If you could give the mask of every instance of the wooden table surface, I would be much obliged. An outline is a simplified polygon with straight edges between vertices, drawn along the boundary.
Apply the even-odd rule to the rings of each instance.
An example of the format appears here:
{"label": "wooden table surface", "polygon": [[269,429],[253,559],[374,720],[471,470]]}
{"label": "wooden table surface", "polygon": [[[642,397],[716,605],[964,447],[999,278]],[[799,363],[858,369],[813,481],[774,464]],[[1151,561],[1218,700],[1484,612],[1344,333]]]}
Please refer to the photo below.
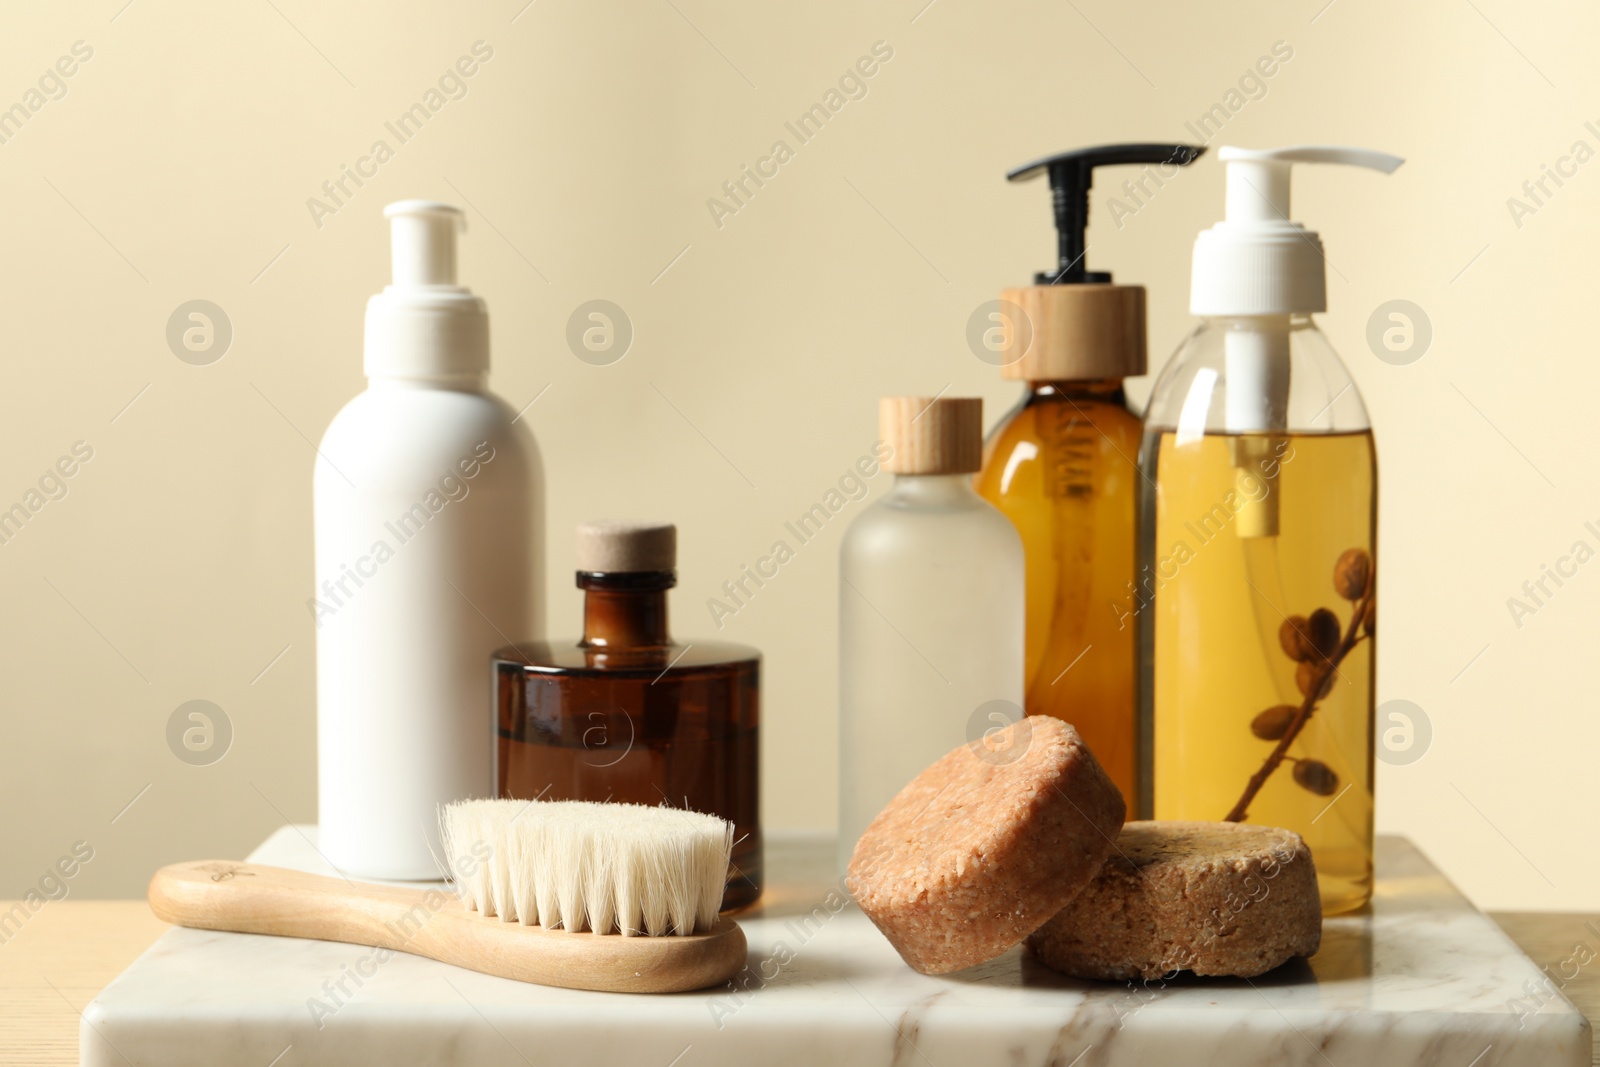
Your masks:
{"label": "wooden table surface", "polygon": [[48,903],[16,925],[15,917],[28,911],[12,911],[12,902],[0,902],[0,985],[0,1065],[59,1065],[78,1064],[78,1030],[81,1010],[168,927],[154,917],[143,900],[65,901]]}
{"label": "wooden table surface", "polygon": [[[47,904],[17,927],[0,919],[0,1065],[76,1065],[79,1021],[82,1008],[167,928],[152,916],[144,901],[67,901]],[[1590,1019],[1600,1010],[1600,914],[1498,913],[1492,916],[1537,964],[1548,969],[1554,983]],[[0,918],[10,912],[10,902],[0,902]],[[1592,1061],[1600,1067],[1600,1053]]]}

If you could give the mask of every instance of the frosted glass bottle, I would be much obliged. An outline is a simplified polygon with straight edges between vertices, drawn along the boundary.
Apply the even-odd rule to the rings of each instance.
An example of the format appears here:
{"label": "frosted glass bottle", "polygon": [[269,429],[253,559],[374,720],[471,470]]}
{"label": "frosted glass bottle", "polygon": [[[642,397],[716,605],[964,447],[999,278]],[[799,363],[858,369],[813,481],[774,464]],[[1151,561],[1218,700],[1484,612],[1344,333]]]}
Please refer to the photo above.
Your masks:
{"label": "frosted glass bottle", "polygon": [[891,490],[856,519],[842,541],[840,567],[840,726],[839,863],[842,871],[861,833],[881,809],[914,776],[949,751],[1022,716],[1025,597],[1023,548],[1014,525],[973,490],[971,476],[981,465],[981,399],[884,398],[880,407],[880,434],[892,450],[883,467],[896,476]]}

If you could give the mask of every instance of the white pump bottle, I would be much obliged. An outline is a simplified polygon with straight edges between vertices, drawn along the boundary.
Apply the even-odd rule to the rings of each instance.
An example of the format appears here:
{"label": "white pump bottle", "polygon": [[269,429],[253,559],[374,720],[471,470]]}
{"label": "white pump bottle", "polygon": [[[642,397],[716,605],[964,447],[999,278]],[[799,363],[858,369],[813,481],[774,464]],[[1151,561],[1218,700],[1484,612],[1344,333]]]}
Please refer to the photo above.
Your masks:
{"label": "white pump bottle", "polygon": [[456,233],[465,222],[459,208],[417,199],[390,204],[393,282],[367,304],[364,368],[369,387],[338,412],[322,439],[314,472],[315,594],[309,603],[316,620],[320,848],[345,873],[374,878],[418,880],[440,878],[436,805],[465,797],[493,795],[495,739],[490,660],[495,648],[540,635],[542,618],[535,585],[543,573],[542,469],[532,435],[507,404],[487,391],[488,321],[484,302],[456,283]]}

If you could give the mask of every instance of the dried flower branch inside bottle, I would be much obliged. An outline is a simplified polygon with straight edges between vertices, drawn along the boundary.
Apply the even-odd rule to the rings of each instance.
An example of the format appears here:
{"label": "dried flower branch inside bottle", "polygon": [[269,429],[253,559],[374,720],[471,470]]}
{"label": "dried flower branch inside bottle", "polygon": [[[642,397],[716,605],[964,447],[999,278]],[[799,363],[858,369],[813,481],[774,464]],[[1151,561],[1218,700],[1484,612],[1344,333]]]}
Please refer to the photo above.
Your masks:
{"label": "dried flower branch inside bottle", "polygon": [[1278,633],[1283,652],[1298,663],[1295,683],[1305,699],[1300,706],[1277,704],[1258,714],[1251,722],[1251,732],[1259,739],[1278,742],[1250,781],[1225,820],[1239,822],[1247,818],[1249,806],[1268,779],[1284,761],[1293,761],[1292,779],[1304,789],[1319,796],[1332,796],[1340,792],[1340,777],[1326,762],[1315,758],[1290,756],[1287,752],[1316,710],[1340,664],[1358,643],[1373,636],[1374,602],[1373,568],[1370,553],[1359,547],[1342,552],[1333,569],[1333,586],[1338,595],[1353,603],[1348,629],[1344,631],[1334,610],[1319,606],[1309,617],[1291,616],[1285,619]]}

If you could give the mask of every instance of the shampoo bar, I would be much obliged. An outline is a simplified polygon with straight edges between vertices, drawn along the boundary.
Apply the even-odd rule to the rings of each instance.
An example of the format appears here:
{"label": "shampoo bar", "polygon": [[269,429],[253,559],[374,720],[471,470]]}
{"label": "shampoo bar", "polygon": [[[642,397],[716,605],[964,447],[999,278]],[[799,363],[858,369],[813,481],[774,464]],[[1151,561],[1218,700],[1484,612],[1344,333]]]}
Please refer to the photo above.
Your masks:
{"label": "shampoo bar", "polygon": [[849,867],[849,887],[860,906],[911,967],[924,974],[942,974],[979,964],[1004,953],[1064,907],[1093,879],[1109,855],[1125,815],[1125,802],[1073,728],[1052,717],[1034,715],[947,753],[906,785],[874,820],[856,845]]}
{"label": "shampoo bar", "polygon": [[1155,978],[1186,970],[1198,975],[1254,977],[1292,958],[1314,955],[1320,943],[1321,913],[1316,875],[1310,851],[1298,835],[1289,830],[1227,822],[1136,821],[1123,826],[1112,855],[1093,882],[1062,911],[1027,939],[1029,951],[1048,967],[1075,977],[1114,980]]}

